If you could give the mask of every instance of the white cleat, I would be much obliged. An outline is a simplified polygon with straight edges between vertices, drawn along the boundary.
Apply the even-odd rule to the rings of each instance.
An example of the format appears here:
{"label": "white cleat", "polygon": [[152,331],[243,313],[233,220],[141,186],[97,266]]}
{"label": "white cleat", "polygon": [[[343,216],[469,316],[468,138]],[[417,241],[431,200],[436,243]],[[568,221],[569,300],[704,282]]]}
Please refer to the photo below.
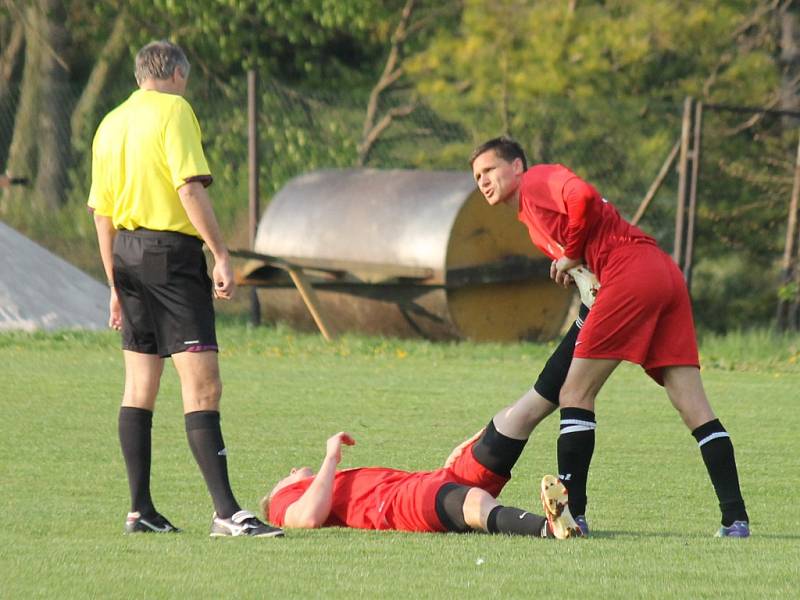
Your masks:
{"label": "white cleat", "polygon": [[551,475],[547,475],[542,478],[540,495],[544,511],[548,522],[549,528],[555,538],[564,539],[583,536],[579,526],[571,515],[568,504],[568,493],[563,484],[555,477]]}

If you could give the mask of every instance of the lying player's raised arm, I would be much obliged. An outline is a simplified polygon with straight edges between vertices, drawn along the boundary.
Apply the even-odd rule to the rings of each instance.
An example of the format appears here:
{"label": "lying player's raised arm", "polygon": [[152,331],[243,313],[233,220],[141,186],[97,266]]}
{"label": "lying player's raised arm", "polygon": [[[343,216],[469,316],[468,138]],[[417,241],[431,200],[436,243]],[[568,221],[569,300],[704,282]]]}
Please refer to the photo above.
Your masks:
{"label": "lying player's raised arm", "polygon": [[287,508],[284,518],[284,526],[291,528],[305,528],[310,529],[322,527],[328,518],[331,510],[335,475],[337,466],[341,459],[341,444],[354,445],[356,441],[347,433],[341,431],[327,440],[327,452],[319,471],[311,484],[301,497]]}

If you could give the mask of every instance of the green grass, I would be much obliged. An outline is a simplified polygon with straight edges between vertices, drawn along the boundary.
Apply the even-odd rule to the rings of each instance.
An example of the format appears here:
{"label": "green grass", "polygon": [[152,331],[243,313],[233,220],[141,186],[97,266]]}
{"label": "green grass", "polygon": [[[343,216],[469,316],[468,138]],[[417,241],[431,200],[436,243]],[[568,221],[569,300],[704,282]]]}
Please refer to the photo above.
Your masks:
{"label": "green grass", "polygon": [[[211,540],[207,536],[212,507],[185,440],[177,380],[171,367],[166,370],[154,426],[153,492],[158,507],[186,532],[178,536],[123,536],[121,530],[127,503],[127,486],[115,431],[123,373],[114,333],[0,334],[0,418],[3,424],[0,445],[1,598],[448,597],[535,597],[546,592],[560,597],[647,598],[791,597],[796,594],[800,516],[792,500],[800,483],[796,457],[796,413],[800,393],[799,338],[751,334],[703,340],[704,379],[714,407],[733,437],[754,533],[750,540],[720,540],[710,537],[719,522],[716,502],[695,444],[659,388],[636,367],[623,365],[604,388],[598,403],[598,438],[590,481],[591,539],[562,542],[481,535],[447,535],[345,530],[293,531],[280,540]],[[224,427],[234,488],[241,502],[253,510],[266,487],[295,465],[319,463],[327,436],[343,428],[353,433],[359,444],[346,450],[343,466],[382,465],[412,469],[436,468],[456,443],[482,426],[497,409],[527,389],[550,350],[546,345],[442,344],[349,336],[329,345],[316,337],[228,322],[220,328]],[[555,471],[556,420],[551,418],[535,433],[501,499],[512,505],[537,507],[533,492],[542,474]]]}

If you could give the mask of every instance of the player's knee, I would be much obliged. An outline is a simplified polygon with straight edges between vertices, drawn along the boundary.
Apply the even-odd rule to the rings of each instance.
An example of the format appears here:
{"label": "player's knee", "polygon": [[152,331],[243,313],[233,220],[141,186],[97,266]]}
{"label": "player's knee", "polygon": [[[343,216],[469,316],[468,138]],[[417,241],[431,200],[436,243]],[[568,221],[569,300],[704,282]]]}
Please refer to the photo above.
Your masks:
{"label": "player's knee", "polygon": [[158,381],[146,385],[127,382],[124,391],[122,405],[149,410],[153,410],[159,389]]}
{"label": "player's knee", "polygon": [[581,408],[587,410],[593,410],[594,406],[594,395],[584,388],[577,386],[568,386],[566,383],[562,388],[559,397],[559,406],[562,408]]}
{"label": "player's knee", "polygon": [[472,487],[468,492],[465,498],[463,508],[464,522],[472,529],[481,529],[485,530],[489,512],[497,503],[495,499],[492,495],[480,488]]}
{"label": "player's knee", "polygon": [[188,386],[184,386],[183,392],[185,404],[195,410],[218,410],[222,391],[222,384],[220,378],[211,378],[202,380],[193,381]]}

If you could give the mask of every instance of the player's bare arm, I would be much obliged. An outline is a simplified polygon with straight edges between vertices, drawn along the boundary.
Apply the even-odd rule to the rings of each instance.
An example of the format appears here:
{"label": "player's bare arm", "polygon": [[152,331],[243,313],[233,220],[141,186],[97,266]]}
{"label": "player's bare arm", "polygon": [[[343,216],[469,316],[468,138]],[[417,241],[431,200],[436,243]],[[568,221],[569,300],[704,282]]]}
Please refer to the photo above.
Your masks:
{"label": "player's bare arm", "polygon": [[178,190],[179,197],[190,221],[198,231],[214,257],[214,264],[212,275],[215,296],[222,299],[231,299],[235,291],[235,283],[229,253],[222,239],[221,233],[211,203],[210,197],[204,186],[199,181],[191,181],[182,186]]}
{"label": "player's bare arm", "polygon": [[341,459],[341,448],[343,444],[352,446],[356,442],[347,432],[340,432],[328,439],[326,446],[326,454],[319,471],[310,486],[301,497],[287,508],[284,519],[284,526],[292,528],[314,529],[322,527],[331,512],[334,481],[337,466]]}
{"label": "player's bare arm", "polygon": [[122,324],[122,314],[116,290],[113,284],[113,243],[116,232],[111,217],[100,215],[95,211],[93,216],[97,234],[100,253],[106,277],[110,288],[109,311],[109,327],[115,330],[121,330]]}

